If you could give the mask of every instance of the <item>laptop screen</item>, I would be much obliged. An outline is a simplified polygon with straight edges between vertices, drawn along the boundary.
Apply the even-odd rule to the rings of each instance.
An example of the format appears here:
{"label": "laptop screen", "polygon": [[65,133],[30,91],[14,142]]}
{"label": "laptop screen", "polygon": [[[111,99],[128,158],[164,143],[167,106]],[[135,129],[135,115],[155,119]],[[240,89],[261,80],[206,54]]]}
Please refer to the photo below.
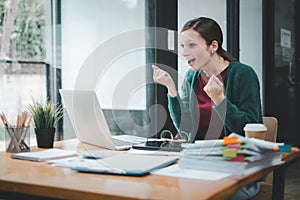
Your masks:
{"label": "laptop screen", "polygon": [[86,143],[110,149],[116,149],[112,141],[112,137],[102,110],[99,103],[96,93],[94,91],[82,90],[60,90],[61,95],[72,125],[76,135],[79,140]]}

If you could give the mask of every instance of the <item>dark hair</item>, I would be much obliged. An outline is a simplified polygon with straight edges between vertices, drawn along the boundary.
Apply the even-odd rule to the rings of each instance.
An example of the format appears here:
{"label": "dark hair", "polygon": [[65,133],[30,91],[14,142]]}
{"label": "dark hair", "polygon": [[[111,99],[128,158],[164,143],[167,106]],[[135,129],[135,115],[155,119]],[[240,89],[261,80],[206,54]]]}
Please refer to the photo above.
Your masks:
{"label": "dark hair", "polygon": [[222,48],[223,38],[222,30],[221,29],[217,22],[212,19],[204,17],[200,17],[191,20],[186,23],[183,27],[181,31],[182,32],[187,30],[192,29],[198,32],[205,40],[208,46],[209,46],[215,39],[218,43],[219,49],[218,47],[217,53],[226,60],[231,61],[237,61],[237,59],[232,56],[232,55]]}

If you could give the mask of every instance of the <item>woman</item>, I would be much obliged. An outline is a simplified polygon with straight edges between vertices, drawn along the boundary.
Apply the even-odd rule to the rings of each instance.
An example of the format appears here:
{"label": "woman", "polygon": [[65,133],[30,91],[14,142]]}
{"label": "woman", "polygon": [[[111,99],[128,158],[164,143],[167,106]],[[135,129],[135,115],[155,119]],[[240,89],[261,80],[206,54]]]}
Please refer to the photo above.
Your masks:
{"label": "woman", "polygon": [[[181,40],[182,56],[187,60],[187,64],[192,68],[186,74],[184,82],[182,86],[182,97],[180,98],[176,90],[176,86],[170,75],[165,71],[153,65],[153,78],[155,82],[165,85],[168,90],[168,98],[170,114],[174,124],[178,130],[190,133],[189,138],[190,142],[200,139],[216,139],[221,138],[233,132],[244,135],[243,128],[246,123],[262,123],[261,103],[260,94],[259,82],[256,74],[252,68],[239,62],[222,48],[223,38],[220,26],[213,20],[209,18],[201,17],[189,21],[183,26],[180,36]],[[233,195],[230,199],[249,199],[258,193],[260,185],[257,181],[241,189]]]}
{"label": "woman", "polygon": [[184,82],[182,86],[182,98],[180,98],[176,90],[175,84],[170,75],[165,71],[153,65],[153,78],[155,82],[165,85],[168,89],[168,100],[170,113],[176,129],[190,133],[189,140],[193,141],[197,139],[216,139],[221,138],[233,132],[244,135],[243,128],[246,123],[262,123],[262,119],[260,93],[259,82],[256,74],[252,68],[244,64],[238,62],[227,52],[222,47],[223,38],[220,26],[213,20],[209,18],[201,17],[189,21],[183,26],[180,36],[180,43],[182,50],[182,56],[187,60],[187,64],[192,68],[186,74]]}

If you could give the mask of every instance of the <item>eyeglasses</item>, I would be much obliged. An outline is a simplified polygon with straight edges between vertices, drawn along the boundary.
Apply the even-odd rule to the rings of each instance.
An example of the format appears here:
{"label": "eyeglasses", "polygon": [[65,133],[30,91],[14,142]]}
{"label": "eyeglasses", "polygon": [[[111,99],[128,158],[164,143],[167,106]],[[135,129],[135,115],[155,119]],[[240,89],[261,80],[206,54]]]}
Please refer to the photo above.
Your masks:
{"label": "eyeglasses", "polygon": [[152,146],[158,148],[159,148],[164,151],[178,151],[182,150],[181,144],[183,143],[187,143],[188,141],[188,133],[187,133],[184,131],[179,131],[174,137],[173,134],[170,130],[163,130],[160,135],[160,138],[148,138],[147,141],[147,146]]}
{"label": "eyeglasses", "polygon": [[161,140],[165,141],[174,142],[179,142],[184,143],[188,142],[188,133],[184,131],[179,131],[174,137],[173,134],[170,130],[164,130],[162,131],[160,136]]}

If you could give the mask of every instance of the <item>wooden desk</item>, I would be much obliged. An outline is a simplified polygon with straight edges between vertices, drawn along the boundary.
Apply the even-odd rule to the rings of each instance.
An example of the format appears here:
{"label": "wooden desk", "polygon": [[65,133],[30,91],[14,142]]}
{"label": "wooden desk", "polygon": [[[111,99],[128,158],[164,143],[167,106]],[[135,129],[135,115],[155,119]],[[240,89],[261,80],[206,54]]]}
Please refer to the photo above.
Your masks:
{"label": "wooden desk", "polygon": [[[143,177],[133,177],[80,173],[64,168],[52,167],[45,162],[35,162],[13,159],[10,158],[11,153],[0,152],[0,190],[3,194],[6,192],[21,193],[53,198],[82,199],[176,199],[225,199],[242,187],[261,178],[275,168],[273,167],[263,170],[247,176],[232,176],[216,181],[195,180],[189,179],[160,176],[150,175]],[[99,148],[83,145],[76,140],[68,140],[70,141],[56,142],[55,147],[66,149],[79,150],[85,149],[94,150]],[[300,157],[300,152],[286,155],[285,158],[292,160]]]}

